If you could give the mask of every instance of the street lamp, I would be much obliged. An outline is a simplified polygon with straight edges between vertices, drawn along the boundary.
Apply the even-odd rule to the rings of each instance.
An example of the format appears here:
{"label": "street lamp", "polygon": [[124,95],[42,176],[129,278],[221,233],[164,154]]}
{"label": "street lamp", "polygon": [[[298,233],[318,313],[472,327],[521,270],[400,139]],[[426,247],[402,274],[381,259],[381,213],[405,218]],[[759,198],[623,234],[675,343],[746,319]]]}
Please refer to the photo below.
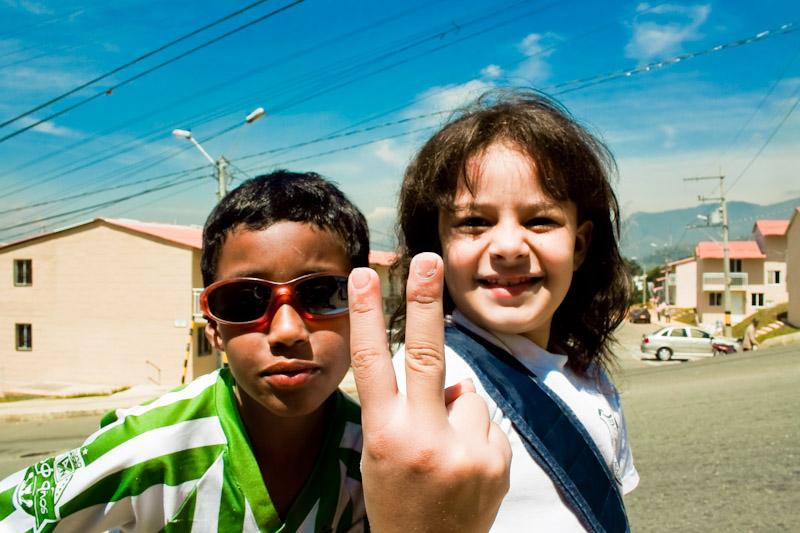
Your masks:
{"label": "street lamp", "polygon": [[[222,155],[216,162],[194,137],[191,131],[183,129],[174,129],[172,133],[174,137],[190,140],[193,144],[210,163],[215,167],[218,184],[218,190],[217,195],[219,201],[227,194],[226,185],[225,168],[227,164],[227,160]],[[266,115],[265,111],[263,107],[259,107],[247,115],[245,120],[246,125],[252,123]]]}

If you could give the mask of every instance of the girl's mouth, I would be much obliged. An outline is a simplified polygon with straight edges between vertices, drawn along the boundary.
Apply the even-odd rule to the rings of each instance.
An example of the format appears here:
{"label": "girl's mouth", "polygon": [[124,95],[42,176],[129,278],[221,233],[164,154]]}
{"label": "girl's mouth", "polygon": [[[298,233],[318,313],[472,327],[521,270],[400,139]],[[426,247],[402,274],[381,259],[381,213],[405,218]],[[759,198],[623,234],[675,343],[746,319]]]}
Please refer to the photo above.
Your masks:
{"label": "girl's mouth", "polygon": [[482,278],[477,281],[479,286],[490,291],[495,297],[502,298],[507,298],[517,296],[536,287],[542,281],[543,277],[529,276],[517,276],[513,277],[492,277]]}

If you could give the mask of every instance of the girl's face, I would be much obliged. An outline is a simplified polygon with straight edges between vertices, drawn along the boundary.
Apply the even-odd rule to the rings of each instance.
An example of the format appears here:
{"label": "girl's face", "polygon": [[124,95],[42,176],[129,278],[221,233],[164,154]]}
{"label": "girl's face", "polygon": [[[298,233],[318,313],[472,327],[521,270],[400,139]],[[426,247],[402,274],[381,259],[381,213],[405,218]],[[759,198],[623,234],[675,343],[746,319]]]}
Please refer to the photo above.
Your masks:
{"label": "girl's face", "polygon": [[496,142],[469,161],[467,167],[474,191],[474,197],[461,182],[454,197],[454,211],[450,213],[440,211],[438,228],[443,254],[447,287],[456,307],[473,322],[491,331],[524,335],[542,347],[547,348],[552,317],[567,294],[574,271],[578,269],[586,254],[591,235],[591,222],[577,223],[577,208],[572,201],[556,202],[545,193],[531,159],[514,147]]}

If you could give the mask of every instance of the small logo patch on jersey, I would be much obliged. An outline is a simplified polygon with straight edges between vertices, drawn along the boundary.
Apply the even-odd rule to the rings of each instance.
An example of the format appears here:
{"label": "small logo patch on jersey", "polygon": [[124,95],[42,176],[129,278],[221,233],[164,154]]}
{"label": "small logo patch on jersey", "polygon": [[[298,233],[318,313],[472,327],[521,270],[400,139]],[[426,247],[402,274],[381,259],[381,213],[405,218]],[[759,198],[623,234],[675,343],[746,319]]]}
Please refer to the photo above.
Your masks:
{"label": "small logo patch on jersey", "polygon": [[35,522],[34,533],[40,533],[48,523],[57,522],[60,518],[58,504],[75,471],[85,465],[83,457],[85,450],[78,448],[52,458],[47,458],[28,468],[24,475],[23,480],[16,489],[13,498],[14,506],[34,517]]}

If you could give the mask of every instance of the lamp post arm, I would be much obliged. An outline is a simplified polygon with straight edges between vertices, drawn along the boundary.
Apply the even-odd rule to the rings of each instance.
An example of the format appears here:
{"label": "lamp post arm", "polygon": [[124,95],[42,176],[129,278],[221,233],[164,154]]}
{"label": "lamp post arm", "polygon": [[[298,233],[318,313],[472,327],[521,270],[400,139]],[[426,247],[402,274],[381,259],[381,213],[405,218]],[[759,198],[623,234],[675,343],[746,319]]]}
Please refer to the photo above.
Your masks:
{"label": "lamp post arm", "polygon": [[216,162],[206,151],[194,137],[190,135],[189,139],[194,145],[203,155],[211,164],[216,166]]}

